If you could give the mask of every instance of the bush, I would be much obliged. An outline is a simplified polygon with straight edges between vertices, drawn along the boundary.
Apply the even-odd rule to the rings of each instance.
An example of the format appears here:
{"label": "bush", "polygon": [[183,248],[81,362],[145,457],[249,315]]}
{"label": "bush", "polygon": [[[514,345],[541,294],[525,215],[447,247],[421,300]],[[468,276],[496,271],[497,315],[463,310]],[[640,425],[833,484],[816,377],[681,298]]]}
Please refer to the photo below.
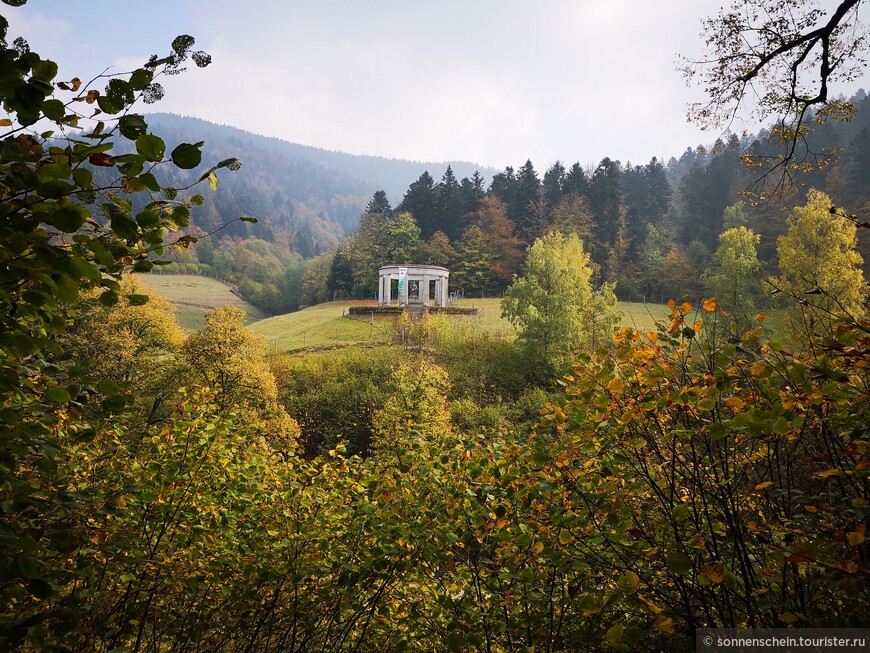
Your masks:
{"label": "bush", "polygon": [[298,356],[287,355],[273,360],[273,365],[279,389],[279,401],[300,425],[302,435],[300,441],[305,457],[311,458],[334,447],[340,442],[345,442],[349,453],[365,455],[369,451],[373,432],[372,419],[375,412],[385,406],[394,389],[393,375],[405,354],[400,348],[384,347],[362,349],[355,347]]}

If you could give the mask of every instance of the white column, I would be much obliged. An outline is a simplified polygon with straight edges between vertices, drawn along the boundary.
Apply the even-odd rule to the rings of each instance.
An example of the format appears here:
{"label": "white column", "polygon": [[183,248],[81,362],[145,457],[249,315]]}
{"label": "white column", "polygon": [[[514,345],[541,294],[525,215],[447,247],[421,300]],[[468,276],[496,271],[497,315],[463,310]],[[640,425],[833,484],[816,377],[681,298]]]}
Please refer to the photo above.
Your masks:
{"label": "white column", "polygon": [[430,297],[429,296],[429,284],[430,278],[428,275],[424,275],[421,282],[420,295],[420,299],[423,305],[428,305]]}

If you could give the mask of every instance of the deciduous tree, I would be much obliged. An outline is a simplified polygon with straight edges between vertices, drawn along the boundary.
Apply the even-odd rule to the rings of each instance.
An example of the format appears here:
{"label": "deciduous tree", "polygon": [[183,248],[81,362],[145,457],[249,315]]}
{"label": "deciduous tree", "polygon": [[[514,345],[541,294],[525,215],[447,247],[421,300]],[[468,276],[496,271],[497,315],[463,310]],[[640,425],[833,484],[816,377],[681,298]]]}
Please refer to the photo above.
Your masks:
{"label": "deciduous tree", "polygon": [[719,236],[719,246],[714,255],[712,263],[704,273],[703,279],[708,296],[714,297],[727,314],[727,321],[734,330],[741,333],[749,329],[756,312],[756,306],[760,288],[758,276],[761,266],[757,256],[756,248],[760,241],[760,237],[744,226],[730,228]]}
{"label": "deciduous tree", "polygon": [[790,298],[789,324],[802,333],[822,333],[828,330],[836,319],[849,315],[860,318],[864,313],[868,287],[861,268],[863,262],[856,250],[856,225],[839,213],[831,200],[826,194],[811,189],[805,206],[795,208],[788,220],[788,232],[779,238],[777,247],[780,275],[773,281],[774,287]]}
{"label": "deciduous tree", "polygon": [[596,324],[611,327],[615,311],[615,298],[602,302],[596,302],[591,280],[593,272],[591,259],[584,250],[582,242],[576,234],[564,235],[558,232],[552,232],[534,242],[528,252],[525,265],[525,275],[517,279],[508,289],[502,304],[502,314],[514,324],[530,355],[549,373],[559,370],[580,351],[583,346],[591,343]]}

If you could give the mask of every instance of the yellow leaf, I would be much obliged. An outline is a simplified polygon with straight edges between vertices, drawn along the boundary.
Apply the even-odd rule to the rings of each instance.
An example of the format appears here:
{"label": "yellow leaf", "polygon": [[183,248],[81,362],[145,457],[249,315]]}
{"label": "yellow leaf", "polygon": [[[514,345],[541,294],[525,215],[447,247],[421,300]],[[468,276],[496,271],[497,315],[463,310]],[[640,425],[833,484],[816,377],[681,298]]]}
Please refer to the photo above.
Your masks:
{"label": "yellow leaf", "polygon": [[767,314],[762,312],[758,314],[755,318],[755,320],[760,322],[765,320],[769,317],[768,316]]}
{"label": "yellow leaf", "polygon": [[533,555],[538,555],[543,551],[544,547],[544,546],[542,542],[537,542],[531,547],[531,551]]}
{"label": "yellow leaf", "polygon": [[725,401],[724,404],[735,412],[739,412],[746,404],[744,400],[738,397],[731,397]]}
{"label": "yellow leaf", "polygon": [[613,393],[618,393],[622,391],[624,387],[624,381],[619,377],[614,377],[608,384],[608,390]]}
{"label": "yellow leaf", "polygon": [[827,478],[831,478],[837,476],[841,476],[841,470],[834,468],[830,469],[819,472],[816,473],[816,476],[827,479]]}
{"label": "yellow leaf", "polygon": [[779,620],[787,624],[793,624],[800,620],[798,616],[792,613],[784,613],[779,616]]}
{"label": "yellow leaf", "polygon": [[751,372],[754,377],[759,377],[766,368],[765,364],[760,362],[755,362],[751,367]]}
{"label": "yellow leaf", "polygon": [[648,333],[648,337],[651,342],[656,343],[657,343],[658,339],[658,333],[653,331],[649,331]]}
{"label": "yellow leaf", "polygon": [[691,303],[689,302],[684,302],[680,307],[680,311],[684,313],[687,313],[691,311],[693,307]]}
{"label": "yellow leaf", "polygon": [[716,307],[716,302],[715,298],[709,298],[703,302],[703,310],[710,312],[715,311]]}
{"label": "yellow leaf", "polygon": [[640,583],[640,578],[635,572],[627,571],[621,576],[617,582],[617,586],[619,590],[626,594],[632,594],[638,591]]}
{"label": "yellow leaf", "polygon": [[725,577],[725,570],[724,565],[720,562],[711,562],[706,564],[702,568],[702,574],[708,578],[713,584],[718,584],[723,582]]}
{"label": "yellow leaf", "polygon": [[208,176],[209,185],[212,191],[216,191],[218,186],[218,178],[214,171],[211,171]]}
{"label": "yellow leaf", "polygon": [[675,632],[673,620],[671,618],[660,615],[656,620],[654,627],[658,630],[669,634],[673,634]]}
{"label": "yellow leaf", "polygon": [[761,490],[765,489],[774,485],[775,484],[771,481],[767,481],[756,485],[755,488],[757,490]]}
{"label": "yellow leaf", "polygon": [[0,119],[0,126],[5,127],[10,126],[12,125],[12,121],[7,118],[3,118],[5,119]]}
{"label": "yellow leaf", "polygon": [[850,546],[857,547],[865,541],[865,537],[864,534],[856,531],[857,532],[851,532],[847,534],[847,540]]}
{"label": "yellow leaf", "polygon": [[496,523],[496,527],[499,529],[503,529],[509,522],[509,520],[505,518],[501,518],[503,519],[498,519]]}

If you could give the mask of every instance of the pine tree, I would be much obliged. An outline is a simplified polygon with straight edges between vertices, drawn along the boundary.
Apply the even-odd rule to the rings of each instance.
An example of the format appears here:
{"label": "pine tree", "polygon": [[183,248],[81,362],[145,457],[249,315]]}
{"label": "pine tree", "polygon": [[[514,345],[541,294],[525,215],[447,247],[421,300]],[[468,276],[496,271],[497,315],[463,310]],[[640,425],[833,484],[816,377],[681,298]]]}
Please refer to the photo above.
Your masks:
{"label": "pine tree", "polygon": [[377,190],[365,208],[365,212],[369,214],[380,214],[387,218],[392,217],[393,211],[384,190]]}
{"label": "pine tree", "polygon": [[489,189],[489,193],[499,199],[507,207],[512,206],[517,190],[517,179],[514,169],[508,165],[503,173],[498,173],[494,176]]}
{"label": "pine tree", "polygon": [[507,203],[508,216],[514,223],[518,235],[527,242],[532,242],[539,230],[535,227],[542,221],[538,218],[541,211],[541,184],[533,165],[528,159],[518,172],[517,179],[516,192],[511,203]]}
{"label": "pine tree", "polygon": [[605,157],[597,167],[593,175],[590,186],[590,206],[594,219],[594,234],[592,246],[592,259],[601,266],[605,266],[611,251],[616,244],[622,224],[622,212],[623,204],[621,170],[619,163]]}
{"label": "pine tree", "polygon": [[[449,164],[436,191],[435,213],[437,225],[437,230],[441,230],[452,239],[458,238],[461,234],[463,229],[462,218],[463,214],[460,191],[460,187]],[[421,226],[421,232],[424,238],[432,235],[423,231]]]}
{"label": "pine tree", "polygon": [[566,195],[571,194],[588,196],[589,190],[589,181],[583,169],[576,161],[566,173],[563,183],[563,193]]}
{"label": "pine tree", "polygon": [[564,166],[558,159],[545,173],[543,180],[543,193],[548,213],[551,215],[553,208],[557,206],[563,197],[565,193],[564,185],[566,180],[566,171]]}
{"label": "pine tree", "polygon": [[395,212],[409,212],[416,220],[423,238],[427,238],[439,229],[436,212],[436,193],[434,180],[427,170],[423,172],[417,181],[413,182]]}

